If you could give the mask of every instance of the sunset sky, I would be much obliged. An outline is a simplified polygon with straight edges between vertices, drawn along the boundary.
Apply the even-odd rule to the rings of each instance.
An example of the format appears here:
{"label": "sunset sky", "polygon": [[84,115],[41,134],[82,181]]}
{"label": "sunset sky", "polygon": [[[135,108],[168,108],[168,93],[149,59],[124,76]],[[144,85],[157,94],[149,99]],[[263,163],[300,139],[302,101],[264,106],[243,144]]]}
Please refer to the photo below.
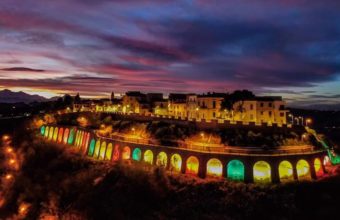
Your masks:
{"label": "sunset sky", "polygon": [[148,92],[183,92],[232,91],[236,89],[249,89],[260,95],[283,95],[292,106],[336,106],[340,107],[340,0],[283,0],[279,1],[257,0],[230,1],[200,0],[115,0],[0,0],[0,89],[8,89],[42,95],[49,97],[63,94],[80,92],[81,96],[104,96],[110,93],[137,90]]}

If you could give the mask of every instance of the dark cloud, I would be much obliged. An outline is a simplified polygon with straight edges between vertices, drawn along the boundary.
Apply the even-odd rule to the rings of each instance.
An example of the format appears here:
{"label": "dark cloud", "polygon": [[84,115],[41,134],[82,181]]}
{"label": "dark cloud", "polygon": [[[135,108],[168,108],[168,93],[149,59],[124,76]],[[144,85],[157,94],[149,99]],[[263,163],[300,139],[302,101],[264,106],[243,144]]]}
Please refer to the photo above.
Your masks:
{"label": "dark cloud", "polygon": [[29,68],[23,67],[13,67],[11,68],[6,68],[0,69],[0,70],[5,71],[21,72],[43,72],[46,70],[36,69]]}
{"label": "dark cloud", "polygon": [[[114,1],[104,0],[96,1],[88,0],[82,1],[2,0],[0,4],[0,60],[16,60],[23,66],[32,66],[55,70],[46,74],[47,79],[40,75],[40,79],[33,79],[33,74],[26,74],[26,79],[17,71],[9,70],[14,65],[4,61],[1,65],[2,71],[12,72],[11,77],[2,76],[0,86],[7,87],[14,87],[19,84],[31,88],[42,88],[57,91],[64,89],[90,92],[109,92],[114,88],[119,91],[134,90],[190,91],[194,92],[221,91],[245,88],[264,93],[270,93],[270,88],[288,96],[295,96],[299,94],[286,88],[299,88],[304,97],[315,100],[328,98],[336,103],[335,90],[325,97],[327,92],[320,89],[319,85],[331,82],[339,83],[340,69],[340,27],[339,2],[330,0],[321,1],[311,0],[269,2],[263,0],[227,1],[160,1],[142,0]],[[63,74],[69,77],[57,77],[52,74]],[[9,59],[6,54],[14,54]],[[19,70],[26,73],[30,71]]]}

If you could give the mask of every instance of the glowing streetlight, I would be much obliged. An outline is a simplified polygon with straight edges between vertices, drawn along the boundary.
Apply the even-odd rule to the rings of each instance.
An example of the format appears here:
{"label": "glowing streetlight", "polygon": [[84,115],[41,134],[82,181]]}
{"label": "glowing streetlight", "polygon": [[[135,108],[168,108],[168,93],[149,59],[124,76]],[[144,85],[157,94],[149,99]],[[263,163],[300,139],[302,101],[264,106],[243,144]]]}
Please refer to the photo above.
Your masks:
{"label": "glowing streetlight", "polygon": [[9,181],[10,180],[14,177],[13,176],[12,174],[7,174],[5,177],[5,179]]}
{"label": "glowing streetlight", "polygon": [[130,129],[132,130],[134,135],[135,135],[135,128],[133,127]]}
{"label": "glowing streetlight", "polygon": [[9,147],[7,147],[6,150],[7,153],[12,153],[13,152],[13,148]]}
{"label": "glowing streetlight", "polygon": [[17,162],[16,161],[15,159],[10,159],[8,163],[10,164],[8,165],[13,165]]}
{"label": "glowing streetlight", "polygon": [[308,118],[305,120],[307,128],[309,125],[310,124],[312,123],[312,119],[311,118]]}
{"label": "glowing streetlight", "polygon": [[4,140],[2,141],[7,141],[11,138],[10,137],[9,135],[3,135],[2,139]]}

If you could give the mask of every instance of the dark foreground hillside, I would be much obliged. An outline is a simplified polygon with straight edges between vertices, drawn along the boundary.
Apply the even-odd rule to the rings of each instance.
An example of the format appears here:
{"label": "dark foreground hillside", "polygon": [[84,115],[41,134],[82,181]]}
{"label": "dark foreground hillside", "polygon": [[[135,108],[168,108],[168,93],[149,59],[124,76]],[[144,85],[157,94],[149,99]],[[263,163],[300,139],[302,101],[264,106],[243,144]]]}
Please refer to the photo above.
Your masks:
{"label": "dark foreground hillside", "polygon": [[[139,164],[110,164],[103,162],[97,162],[84,158],[71,149],[45,143],[27,132],[23,133],[18,132],[13,141],[13,146],[19,157],[21,167],[14,177],[10,187],[2,186],[1,191],[5,202],[0,210],[0,219],[13,218],[18,218],[20,204],[27,204],[26,219],[169,219],[278,219],[333,218],[339,215],[340,177],[335,176],[316,182],[296,183],[263,187],[256,185],[213,180],[202,180],[186,176],[177,176],[166,173],[162,170]],[[1,164],[5,163],[6,157],[1,154]],[[1,173],[5,172],[2,165]]]}

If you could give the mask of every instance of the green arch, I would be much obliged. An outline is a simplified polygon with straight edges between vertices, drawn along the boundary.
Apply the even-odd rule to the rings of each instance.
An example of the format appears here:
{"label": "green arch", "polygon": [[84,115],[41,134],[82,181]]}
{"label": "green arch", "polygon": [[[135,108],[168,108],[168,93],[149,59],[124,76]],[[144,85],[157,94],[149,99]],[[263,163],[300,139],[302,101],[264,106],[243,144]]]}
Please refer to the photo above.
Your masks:
{"label": "green arch", "polygon": [[227,168],[227,178],[231,180],[238,181],[244,181],[244,172],[245,170],[244,165],[241,161],[237,160],[232,160],[228,163]]}
{"label": "green arch", "polygon": [[95,139],[92,139],[90,143],[90,145],[88,153],[89,156],[93,156],[96,142]]}
{"label": "green arch", "polygon": [[45,135],[44,133],[45,138],[47,138],[49,134],[49,129],[48,125],[45,129]]}
{"label": "green arch", "polygon": [[42,126],[40,130],[42,136],[43,135],[45,134],[45,126]]}
{"label": "green arch", "polygon": [[68,142],[68,144],[71,144],[69,145],[73,144],[75,132],[74,128],[72,128],[69,133]]}
{"label": "green arch", "polygon": [[140,148],[135,148],[133,152],[132,159],[136,161],[140,161],[141,159],[141,153],[142,155]]}

